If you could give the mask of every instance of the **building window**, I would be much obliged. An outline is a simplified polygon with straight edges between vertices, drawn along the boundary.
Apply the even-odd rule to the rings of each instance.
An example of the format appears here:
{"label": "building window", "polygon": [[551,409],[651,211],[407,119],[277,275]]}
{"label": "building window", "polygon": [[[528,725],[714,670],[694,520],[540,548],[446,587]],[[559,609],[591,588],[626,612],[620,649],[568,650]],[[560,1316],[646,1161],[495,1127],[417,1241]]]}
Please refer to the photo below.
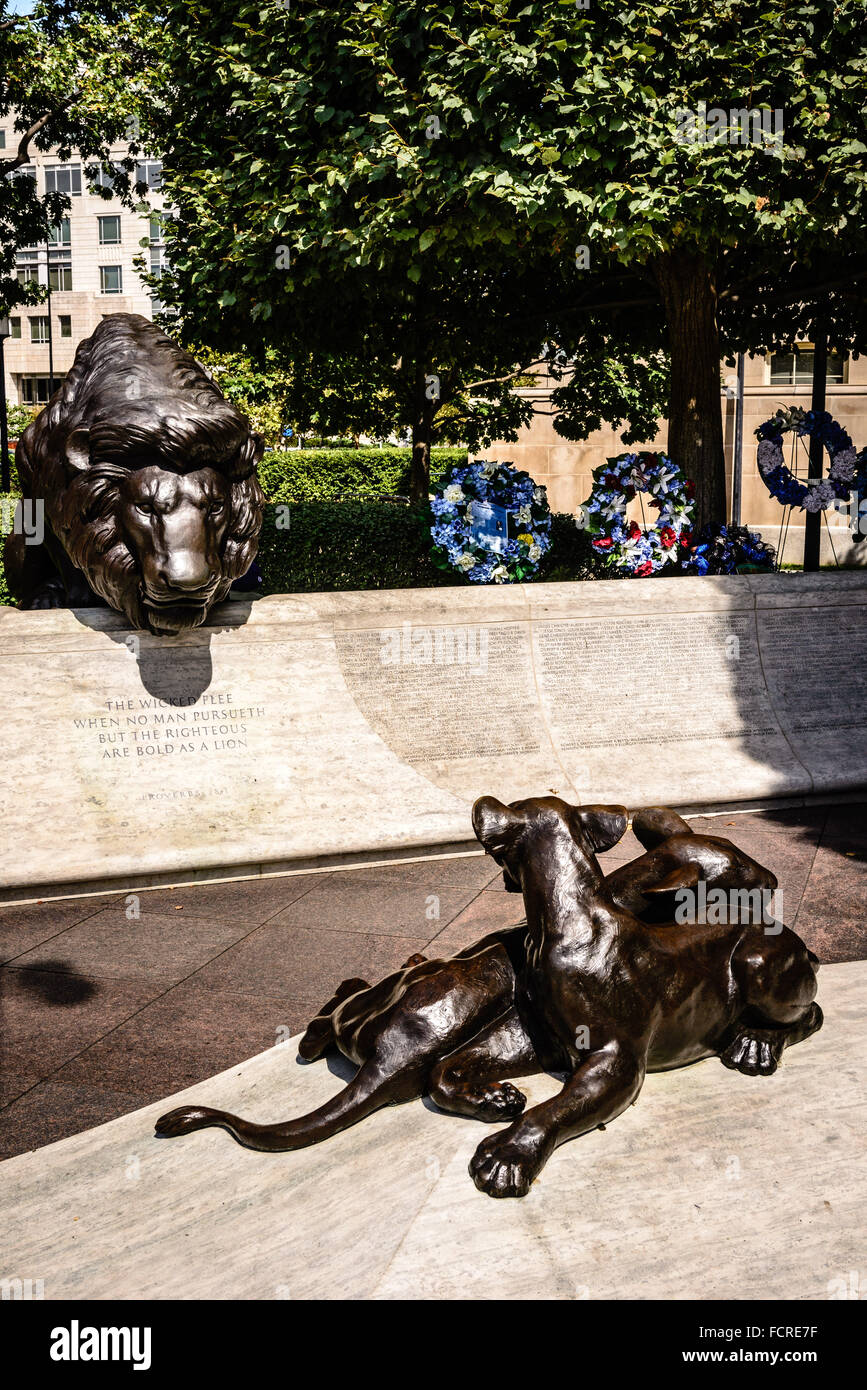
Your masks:
{"label": "building window", "polygon": [[48,316],[34,316],[29,319],[30,327],[30,335],[31,343],[42,344],[48,343],[49,339],[49,320]]}
{"label": "building window", "polygon": [[88,166],[86,172],[89,183],[92,189],[103,189],[111,191],[114,187],[114,181],[115,167],[109,163]]}
{"label": "building window", "polygon": [[10,337],[13,339],[21,339],[21,321],[20,317],[14,317],[9,320],[10,324]]}
{"label": "building window", "polygon": [[20,380],[20,389],[21,403],[28,405],[44,405],[50,400],[50,381],[48,377],[26,377],[22,376]]}
{"label": "building window", "polygon": [[149,160],[137,162],[135,178],[136,182],[151,190],[159,190],[161,186],[162,165],[160,161],[154,160]]}
{"label": "building window", "polygon": [[[812,344],[799,344],[792,353],[773,353],[770,359],[770,384],[775,385],[808,385],[812,382],[814,358],[814,349]],[[845,360],[843,355],[835,350],[827,354],[827,383],[832,384],[842,384],[845,380]]]}
{"label": "building window", "polygon": [[15,178],[28,177],[36,181],[36,170],[34,165],[24,165],[19,167],[11,172],[8,176],[10,178]]}
{"label": "building window", "polygon": [[49,246],[56,247],[66,247],[70,245],[71,238],[69,218],[63,218],[60,223],[49,230],[48,241]]}
{"label": "building window", "polygon": [[60,338],[70,339],[72,335],[71,316],[67,315],[59,315]]}
{"label": "building window", "polygon": [[100,275],[100,286],[102,294],[122,294],[122,267],[118,265],[104,266],[99,267]]}
{"label": "building window", "polygon": [[[163,224],[160,217],[156,216],[149,219],[150,271],[154,277],[161,277],[168,264],[165,255]],[[162,311],[164,306],[157,292],[152,287],[151,294],[151,310],[154,315]]]}
{"label": "building window", "polygon": [[0,149],[5,149],[6,145],[6,134],[5,130],[0,129]]}
{"label": "building window", "polygon": [[99,216],[99,245],[117,245],[121,243],[121,219],[119,215]]}
{"label": "building window", "polygon": [[71,264],[67,262],[52,264],[49,268],[49,283],[51,290],[64,292],[72,290],[72,273]]}
{"label": "building window", "polygon": [[151,216],[149,228],[150,262],[151,273],[155,275],[161,275],[167,264],[165,257],[165,249],[163,243],[163,230],[161,218]]}
{"label": "building window", "polygon": [[57,192],[79,197],[82,191],[81,182],[81,165],[69,165],[49,166],[45,171],[46,193]]}
{"label": "building window", "polygon": [[19,251],[16,257],[15,275],[19,283],[24,286],[34,283],[38,284],[39,279],[38,260],[39,252],[35,251]]}

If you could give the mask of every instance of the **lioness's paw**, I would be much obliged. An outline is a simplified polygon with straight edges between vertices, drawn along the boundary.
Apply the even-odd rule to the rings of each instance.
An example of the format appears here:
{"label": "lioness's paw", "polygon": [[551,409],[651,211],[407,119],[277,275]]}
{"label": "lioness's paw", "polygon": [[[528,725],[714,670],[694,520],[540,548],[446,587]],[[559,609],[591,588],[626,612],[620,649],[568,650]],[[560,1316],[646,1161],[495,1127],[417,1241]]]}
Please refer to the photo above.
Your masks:
{"label": "lioness's paw", "polygon": [[476,1114],[480,1120],[496,1123],[504,1119],[515,1119],[522,1113],[526,1103],[526,1096],[509,1082],[492,1082],[479,1091],[478,1096]]}
{"label": "lioness's paw", "polygon": [[740,1033],[720,1056],[725,1066],[751,1076],[768,1076],[775,1072],[783,1049],[784,1039],[772,1035],[762,1030],[757,1030]]}
{"label": "lioness's paw", "polygon": [[509,1130],[482,1140],[469,1164],[469,1171],[477,1188],[488,1195],[495,1198],[520,1197],[526,1196],[534,1179],[544,1164],[545,1154],[537,1149],[529,1148],[515,1137],[509,1138]]}
{"label": "lioness's paw", "polygon": [[167,1113],[157,1120],[155,1126],[155,1137],[176,1137],[208,1126],[213,1122],[213,1118],[218,1112],[204,1107],[184,1106]]}

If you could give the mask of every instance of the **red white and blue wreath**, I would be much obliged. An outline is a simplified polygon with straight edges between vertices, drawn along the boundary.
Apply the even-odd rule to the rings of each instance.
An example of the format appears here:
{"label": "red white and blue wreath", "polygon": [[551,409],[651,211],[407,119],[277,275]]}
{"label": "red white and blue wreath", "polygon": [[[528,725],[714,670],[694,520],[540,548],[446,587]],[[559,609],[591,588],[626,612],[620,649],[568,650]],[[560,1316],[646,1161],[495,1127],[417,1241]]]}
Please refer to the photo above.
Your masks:
{"label": "red white and blue wreath", "polygon": [[[825,510],[839,500],[847,500],[853,490],[858,491],[864,480],[866,454],[857,454],[849,434],[826,412],[805,411],[797,406],[780,410],[755,430],[759,441],[757,459],[760,474],[771,495],[785,505],[798,506],[811,513]],[[788,432],[798,437],[819,437],[831,460],[828,476],[817,481],[800,481],[783,461],[783,438]]]}
{"label": "red white and blue wreath", "polygon": [[551,516],[544,487],[537,486],[530,475],[505,463],[481,460],[452,468],[431,497],[433,560],[441,568],[454,568],[472,583],[520,582],[532,576],[550,545]]}
{"label": "red white and blue wreath", "polygon": [[[645,577],[679,561],[692,540],[694,485],[666,455],[653,453],[631,453],[609,461],[593,471],[593,492],[581,509],[593,547],[609,568],[625,575]],[[626,518],[627,506],[637,496],[641,498],[642,524]]]}

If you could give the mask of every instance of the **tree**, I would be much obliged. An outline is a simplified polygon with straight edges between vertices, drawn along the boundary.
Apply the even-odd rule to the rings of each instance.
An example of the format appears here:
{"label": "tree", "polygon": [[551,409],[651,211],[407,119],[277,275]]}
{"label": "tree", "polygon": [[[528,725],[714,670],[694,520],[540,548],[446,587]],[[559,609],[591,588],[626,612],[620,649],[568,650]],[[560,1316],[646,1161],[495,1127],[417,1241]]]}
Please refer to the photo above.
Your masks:
{"label": "tree", "polygon": [[[178,211],[173,249],[177,303],[230,335],[260,332],[316,341],[327,354],[398,361],[411,399],[420,477],[431,415],[420,390],[448,350],[462,383],[481,361],[485,377],[502,377],[545,343],[602,368],[572,398],[574,420],[651,411],[669,358],[669,452],[698,485],[698,521],[721,519],[725,504],[720,385],[721,324],[734,323],[752,287],[769,283],[781,265],[797,267],[795,293],[818,281],[831,244],[843,276],[861,275],[867,251],[862,0],[683,0],[595,0],[587,11],[568,0],[466,0],[462,5],[349,0],[285,8],[276,0],[166,0],[166,119],[157,126]],[[500,331],[476,336],[479,312],[502,314]],[[766,338],[767,322],[747,334],[741,314],[740,340]],[[503,371],[482,359],[494,339]],[[633,360],[649,364],[644,384]]]}
{"label": "tree", "polygon": [[17,305],[38,302],[44,292],[34,282],[20,283],[14,274],[17,248],[44,242],[50,227],[58,222],[69,203],[65,194],[54,192],[39,196],[34,179],[25,176],[35,151],[57,147],[61,160],[69,160],[73,147],[93,170],[109,162],[110,147],[123,143],[129,154],[114,164],[114,187],[95,190],[132,202],[146,190],[135,182],[135,157],[142,150],[134,107],[144,89],[143,74],[148,64],[153,26],[146,12],[111,3],[94,3],[90,0],[72,7],[63,0],[40,0],[30,16],[11,15],[6,0],[0,2],[0,116],[15,111],[18,142],[0,156],[0,313]]}
{"label": "tree", "polygon": [[[539,281],[520,264],[488,267],[465,257],[425,257],[431,240],[424,216],[401,198],[388,142],[392,63],[418,65],[412,34],[356,4],[302,11],[208,0],[194,9],[181,0],[168,0],[158,85],[163,99],[147,119],[147,139],[163,153],[166,197],[174,212],[165,229],[170,272],[161,280],[160,295],[175,313],[175,331],[231,350],[265,342],[292,357],[294,421],[378,434],[409,430],[413,442],[412,495],[420,499],[428,492],[431,443],[459,435],[474,448],[496,437],[510,439],[533,412],[529,402],[515,393],[515,384],[543,347],[545,325],[537,313]],[[367,248],[364,228],[391,207],[392,223],[387,247]],[[414,134],[423,147],[430,143],[420,126]],[[370,43],[372,21],[379,41]]]}
{"label": "tree", "polygon": [[[465,4],[450,19],[447,7],[426,7],[429,48],[422,93],[427,107],[449,122],[449,138],[437,142],[427,187],[442,229],[472,225],[488,244],[498,237],[510,255],[526,228],[534,245],[553,244],[570,263],[578,248],[585,247],[582,289],[559,298],[558,326],[575,353],[586,343],[598,349],[599,319],[609,315],[608,347],[622,364],[624,336],[645,355],[666,345],[670,359],[668,451],[698,483],[699,521],[724,515],[724,472],[719,391],[720,331],[731,301],[748,299],[750,286],[770,281],[783,264],[800,267],[799,292],[822,277],[830,245],[844,276],[862,275],[865,255],[865,81],[863,6],[855,0],[718,0],[700,8],[684,1],[596,0],[588,11],[546,2],[526,5]],[[753,330],[739,339],[765,340],[772,326],[753,313]],[[661,308],[666,337],[655,336]]]}
{"label": "tree", "polygon": [[224,395],[249,418],[254,429],[263,435],[267,447],[273,447],[280,442],[283,429],[289,418],[289,402],[293,382],[292,373],[274,349],[266,348],[254,357],[243,353],[222,353],[211,348],[195,346],[193,350],[195,357],[210,373]]}

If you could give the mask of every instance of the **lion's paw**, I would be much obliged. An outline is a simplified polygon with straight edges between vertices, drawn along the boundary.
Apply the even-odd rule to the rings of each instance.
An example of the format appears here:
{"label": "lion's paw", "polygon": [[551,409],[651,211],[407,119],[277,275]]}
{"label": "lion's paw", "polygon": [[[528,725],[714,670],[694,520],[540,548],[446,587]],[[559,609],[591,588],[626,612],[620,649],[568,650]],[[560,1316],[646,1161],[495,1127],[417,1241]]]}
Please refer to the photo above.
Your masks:
{"label": "lion's paw", "polygon": [[63,608],[68,607],[68,600],[65,588],[59,581],[53,581],[49,580],[39,587],[22,607],[28,610],[45,610]]}

